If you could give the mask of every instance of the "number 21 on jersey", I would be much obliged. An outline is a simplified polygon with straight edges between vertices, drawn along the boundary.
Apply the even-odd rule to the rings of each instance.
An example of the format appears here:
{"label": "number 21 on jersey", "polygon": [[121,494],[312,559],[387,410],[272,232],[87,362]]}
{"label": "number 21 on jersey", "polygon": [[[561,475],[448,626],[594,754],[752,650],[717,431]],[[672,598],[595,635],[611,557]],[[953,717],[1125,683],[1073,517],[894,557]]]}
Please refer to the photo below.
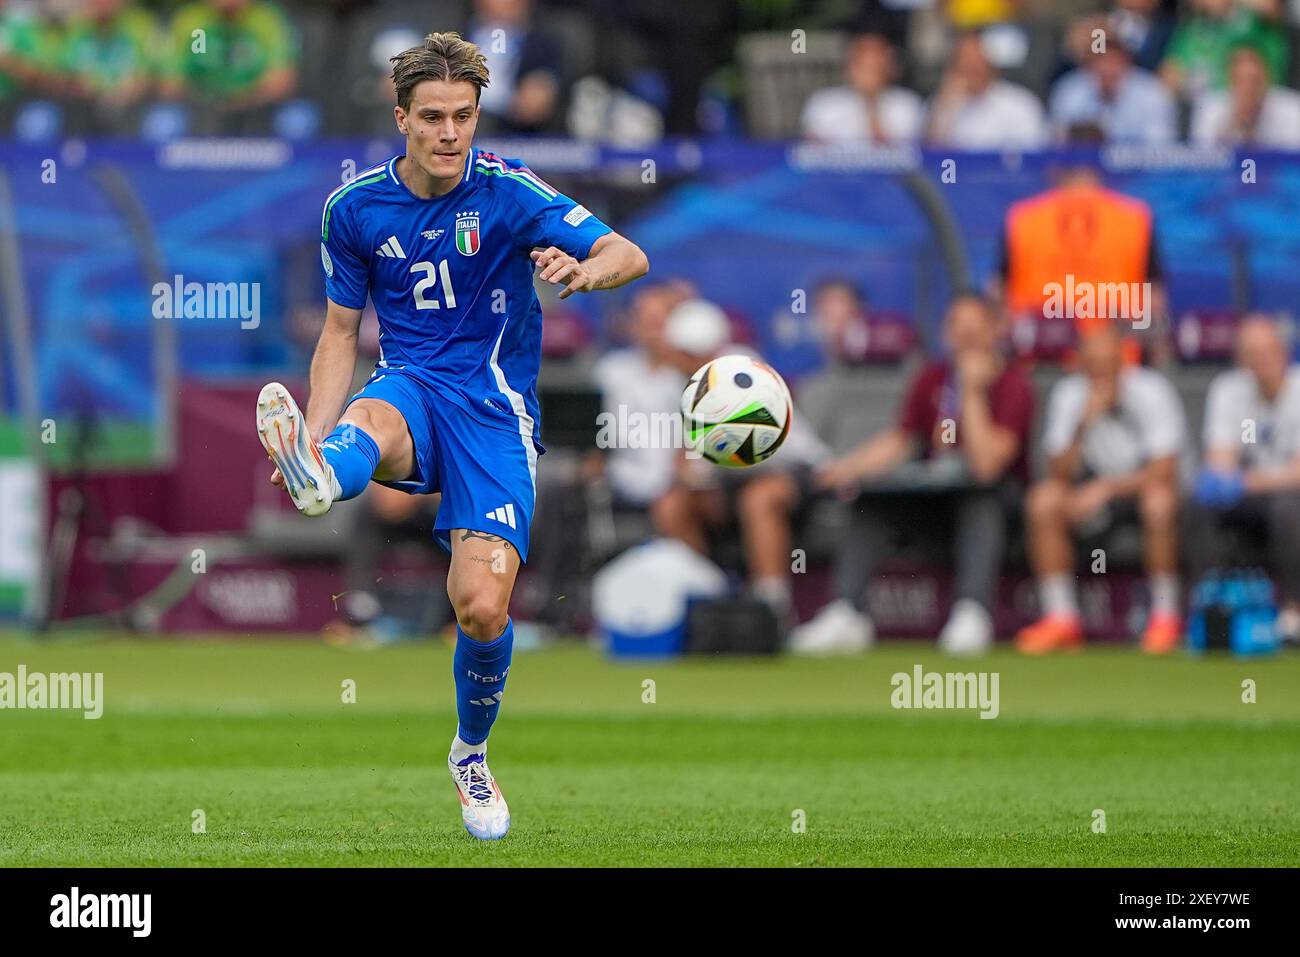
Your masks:
{"label": "number 21 on jersey", "polygon": [[448,260],[443,258],[436,266],[431,262],[423,261],[413,264],[410,268],[410,273],[423,273],[424,277],[415,284],[413,292],[417,310],[441,309],[442,305],[435,296],[438,292],[437,286],[441,283],[443,303],[450,309],[456,308],[456,300],[451,281]]}

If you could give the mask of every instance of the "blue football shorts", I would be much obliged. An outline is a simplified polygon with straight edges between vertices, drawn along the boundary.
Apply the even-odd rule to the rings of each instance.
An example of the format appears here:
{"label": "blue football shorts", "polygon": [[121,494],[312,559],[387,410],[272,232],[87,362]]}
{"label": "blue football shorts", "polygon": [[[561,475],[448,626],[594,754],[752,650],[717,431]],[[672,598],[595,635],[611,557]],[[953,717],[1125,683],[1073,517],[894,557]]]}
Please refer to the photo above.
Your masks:
{"label": "blue football shorts", "polygon": [[520,431],[488,426],[412,374],[398,369],[379,369],[352,399],[367,398],[385,401],[403,416],[413,443],[415,470],[406,480],[377,483],[411,494],[442,493],[435,522],[434,537],[444,549],[451,550],[450,531],[461,528],[498,535],[514,545],[523,561],[527,561],[530,530],[536,499],[535,475],[538,450]]}

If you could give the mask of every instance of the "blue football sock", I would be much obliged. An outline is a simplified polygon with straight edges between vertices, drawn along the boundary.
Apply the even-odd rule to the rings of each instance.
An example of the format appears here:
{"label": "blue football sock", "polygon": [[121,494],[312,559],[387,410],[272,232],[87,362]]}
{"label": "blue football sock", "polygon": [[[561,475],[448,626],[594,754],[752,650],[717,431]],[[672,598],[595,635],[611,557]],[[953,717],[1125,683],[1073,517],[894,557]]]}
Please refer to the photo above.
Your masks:
{"label": "blue football sock", "polygon": [[360,494],[366,487],[379,464],[380,452],[376,443],[366,432],[351,424],[339,424],[320,446],[325,459],[332,468],[342,491],[339,500],[350,499]]}
{"label": "blue football sock", "polygon": [[459,725],[458,736],[466,744],[480,744],[486,740],[497,715],[511,660],[513,641],[513,622],[508,618],[505,630],[498,638],[489,642],[475,641],[457,627],[457,642],[453,660]]}

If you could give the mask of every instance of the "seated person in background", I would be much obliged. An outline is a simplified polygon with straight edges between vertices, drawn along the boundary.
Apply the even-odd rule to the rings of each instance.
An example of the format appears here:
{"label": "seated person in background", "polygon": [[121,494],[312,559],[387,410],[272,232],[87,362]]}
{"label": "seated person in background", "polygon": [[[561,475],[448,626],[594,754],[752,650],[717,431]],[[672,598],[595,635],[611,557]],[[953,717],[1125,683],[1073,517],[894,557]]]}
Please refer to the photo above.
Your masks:
{"label": "seated person in background", "polygon": [[[173,19],[165,53],[163,91],[168,97],[187,100],[194,107],[191,133],[199,135],[260,133],[269,130],[269,109],[290,97],[296,88],[299,51],[295,28],[277,5],[259,0],[198,0],[178,10]],[[197,30],[204,44],[202,51],[195,49]]]}
{"label": "seated person in background", "polygon": [[473,18],[464,36],[484,51],[493,81],[482,91],[481,102],[483,132],[562,132],[561,104],[564,92],[562,86],[564,56],[561,46],[537,26],[547,18],[534,16],[532,0],[475,0]]}
{"label": "seated person in background", "polygon": [[864,373],[860,360],[865,350],[870,333],[867,304],[857,286],[846,277],[830,277],[818,283],[812,290],[811,315],[823,355],[824,365],[820,370],[800,382],[798,390],[803,419],[836,455],[845,453],[869,437],[870,417],[845,414],[845,402],[861,401],[861,394],[855,387]]}
{"label": "seated person in background", "polygon": [[59,66],[66,79],[68,95],[76,100],[84,110],[74,128],[93,133],[134,133],[132,109],[151,88],[154,78],[156,53],[158,46],[158,27],[151,14],[123,0],[87,0],[81,12],[69,22],[62,44]]}
{"label": "seated person in background", "polygon": [[854,36],[849,45],[845,70],[847,85],[818,90],[806,102],[801,113],[801,128],[806,139],[822,142],[856,142],[882,146],[909,145],[919,141],[924,122],[924,105],[919,95],[909,89],[893,85],[897,75],[896,53],[884,34],[867,32]]}
{"label": "seated person in background", "polygon": [[[771,607],[783,625],[791,614],[791,547],[793,514],[803,499],[807,481],[815,464],[826,457],[827,451],[808,426],[800,427],[801,417],[797,409],[793,412],[794,424],[777,456],[746,469],[725,469],[678,451],[674,484],[655,504],[652,512],[657,532],[683,541],[702,554],[709,554],[709,539],[734,519],[738,523],[751,594]],[[681,304],[670,315],[665,332],[666,342],[675,352],[684,381],[702,365],[720,355],[753,351],[731,343],[729,322],[720,308],[697,298]]]}
{"label": "seated person in background", "polygon": [[1089,52],[1079,67],[1064,76],[1054,84],[1049,99],[1049,110],[1058,141],[1067,143],[1071,129],[1082,126],[1094,126],[1100,130],[1107,142],[1134,144],[1160,144],[1176,141],[1178,132],[1177,106],[1174,97],[1156,76],[1134,65],[1129,53],[1121,43],[1110,43],[1102,52]]}
{"label": "seated person in background", "polygon": [[1300,149],[1300,92],[1271,84],[1266,63],[1257,50],[1249,45],[1239,45],[1234,50],[1230,63],[1227,90],[1207,91],[1197,99],[1191,121],[1190,141],[1199,145],[1224,145],[1255,144],[1272,148]]}
{"label": "seated person in background", "polygon": [[[631,345],[605,353],[593,368],[593,380],[602,393],[602,411],[618,422],[631,422],[630,416],[675,416],[680,410],[681,394],[689,378],[665,338],[665,325],[673,309],[694,296],[693,286],[683,280],[669,279],[637,285],[627,317]],[[654,443],[635,445],[628,441],[633,433],[629,424],[628,431],[602,452],[598,465],[610,487],[615,508],[651,509],[674,483],[677,450]]]}
{"label": "seated person in background", "polygon": [[1204,427],[1204,464],[1195,486],[1194,502],[1188,505],[1186,528],[1188,564],[1193,583],[1212,569],[1231,562],[1226,540],[1229,532],[1245,533],[1257,544],[1265,545],[1280,598],[1279,633],[1293,642],[1300,634],[1300,367],[1290,361],[1288,342],[1272,317],[1256,313],[1242,319],[1237,338],[1237,368],[1220,373],[1211,384],[1207,399]]}
{"label": "seated person in background", "polygon": [[[877,563],[888,554],[887,531],[896,526],[910,535],[939,519],[940,533],[955,549],[956,601],[938,643],[951,653],[978,653],[988,648],[994,638],[992,614],[1009,522],[1028,478],[1026,449],[1033,417],[1033,385],[1019,369],[1005,361],[999,348],[999,318],[993,305],[983,297],[969,292],[956,297],[949,305],[943,330],[949,358],[926,365],[912,381],[897,424],[819,471],[814,482],[821,488],[854,496],[849,526],[842,537],[834,568],[836,599],[792,634],[791,651],[815,654],[865,651],[875,639],[866,604],[866,588]],[[934,481],[932,488],[871,488],[869,483],[884,479],[919,453],[926,459]],[[923,484],[921,473],[898,481],[913,486]]]}
{"label": "seated person in background", "polygon": [[1119,521],[1138,519],[1142,527],[1144,562],[1150,586],[1150,613],[1141,648],[1150,654],[1175,651],[1180,641],[1177,516],[1182,458],[1188,450],[1187,426],[1180,398],[1169,380],[1153,369],[1125,364],[1120,333],[1110,324],[1088,333],[1079,344],[1079,371],[1062,378],[1050,392],[1042,441],[1048,460],[1047,475],[1030,490],[1026,507],[1031,564],[1038,581],[1042,619],[1019,632],[1016,645],[1023,653],[1038,654],[1082,646],[1083,630],[1076,589],[1074,537],[1099,535]]}
{"label": "seated person in background", "polygon": [[1221,89],[1226,85],[1231,50],[1243,44],[1255,47],[1267,64],[1271,84],[1284,82],[1288,60],[1288,41],[1281,17],[1284,0],[1190,0],[1174,32],[1159,71],[1161,78],[1171,90],[1187,101],[1193,101],[1207,90]]}
{"label": "seated person in background", "polygon": [[397,582],[386,580],[381,568],[384,558],[392,556],[394,544],[407,543],[426,552],[432,565],[445,565],[445,556],[433,535],[440,495],[418,496],[375,484],[361,496],[361,507],[350,513],[352,524],[348,532],[349,547],[343,560],[348,589],[334,599],[340,617],[326,626],[325,635],[330,642],[362,644],[427,637],[434,628],[447,624],[453,617],[447,600],[435,590],[421,594],[420,600],[413,605]]}
{"label": "seated person in background", "polygon": [[0,0],[0,136],[8,136],[11,117],[27,96],[47,92],[49,77],[48,73],[54,45],[52,32],[30,8],[14,4],[12,0]]}
{"label": "seated person in background", "polygon": [[1033,149],[1043,146],[1046,132],[1042,107],[1037,97],[1026,88],[1001,80],[995,67],[985,54],[980,34],[971,31],[959,37],[952,52],[949,67],[930,103],[927,125],[927,141],[933,145],[972,150],[1000,150]]}

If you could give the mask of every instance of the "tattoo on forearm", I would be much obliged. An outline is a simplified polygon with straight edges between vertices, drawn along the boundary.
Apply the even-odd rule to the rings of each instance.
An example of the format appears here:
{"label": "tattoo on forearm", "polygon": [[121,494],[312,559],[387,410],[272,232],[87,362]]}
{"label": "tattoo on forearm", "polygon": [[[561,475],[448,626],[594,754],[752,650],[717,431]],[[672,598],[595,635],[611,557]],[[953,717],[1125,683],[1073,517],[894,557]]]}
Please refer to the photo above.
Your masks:
{"label": "tattoo on forearm", "polygon": [[494,543],[503,544],[507,548],[512,548],[511,543],[498,535],[467,529],[462,535],[461,540],[466,541],[473,539],[478,539]]}
{"label": "tattoo on forearm", "polygon": [[621,272],[617,271],[597,279],[591,285],[591,289],[603,289],[608,288],[621,278]]}

